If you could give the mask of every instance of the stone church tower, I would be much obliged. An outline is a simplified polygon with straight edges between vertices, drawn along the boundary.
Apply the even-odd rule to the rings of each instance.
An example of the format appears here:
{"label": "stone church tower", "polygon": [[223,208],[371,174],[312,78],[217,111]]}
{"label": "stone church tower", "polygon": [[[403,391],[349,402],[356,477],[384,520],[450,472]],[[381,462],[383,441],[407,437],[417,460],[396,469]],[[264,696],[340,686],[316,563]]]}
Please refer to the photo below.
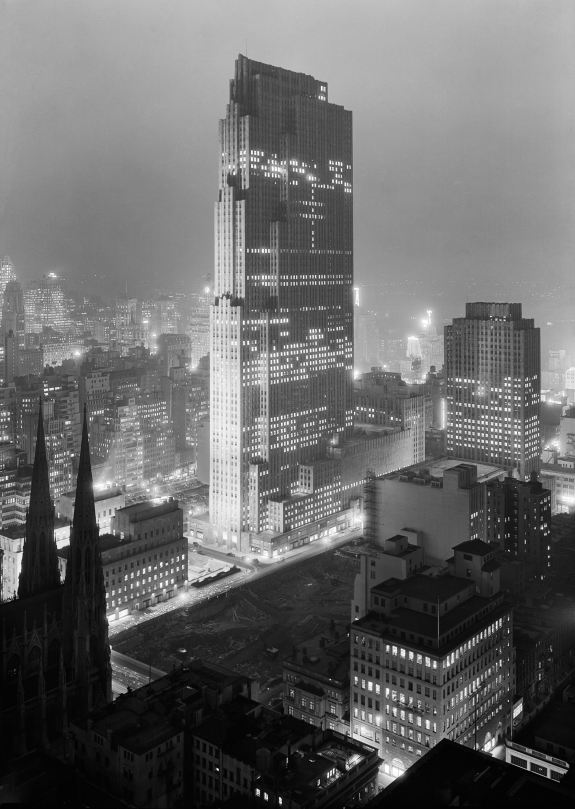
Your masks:
{"label": "stone church tower", "polygon": [[18,598],[22,599],[40,593],[49,591],[59,586],[60,582],[56,545],[54,539],[54,505],[50,495],[48,466],[46,453],[42,407],[41,403],[40,405],[29,509],[26,516],[26,535],[23,549],[21,570],[19,581]]}
{"label": "stone church tower", "polygon": [[42,411],[40,407],[31,493],[19,585],[18,598],[0,604],[0,755],[6,760],[37,748],[50,749],[56,756],[69,720],[85,715],[92,708],[111,700],[111,672],[104,585],[93,494],[86,417],[85,412],[74,516],[70,537],[69,561],[65,584],[60,584],[54,532],[54,506],[50,494]]}
{"label": "stone church tower", "polygon": [[73,520],[70,537],[70,547],[64,591],[63,604],[64,658],[73,678],[79,685],[78,697],[78,713],[86,713],[111,700],[111,671],[104,577],[99,546],[99,529],[96,520],[88,438],[86,412],[84,412],[83,430]]}

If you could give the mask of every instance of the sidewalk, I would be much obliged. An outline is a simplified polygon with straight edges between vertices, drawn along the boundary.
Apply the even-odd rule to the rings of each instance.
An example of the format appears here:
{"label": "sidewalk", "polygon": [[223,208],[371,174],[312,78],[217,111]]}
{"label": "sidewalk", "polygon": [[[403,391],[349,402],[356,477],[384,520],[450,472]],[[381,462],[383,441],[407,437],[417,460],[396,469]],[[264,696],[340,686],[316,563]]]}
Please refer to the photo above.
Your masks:
{"label": "sidewalk", "polygon": [[327,538],[323,538],[296,548],[283,552],[281,556],[270,558],[256,553],[242,554],[235,552],[233,557],[227,555],[230,551],[214,543],[208,543],[202,540],[195,540],[201,549],[215,554],[214,558],[227,558],[229,561],[257,568],[259,566],[268,567],[282,563],[289,560],[299,558],[304,555],[316,556],[315,548],[321,548],[322,552],[329,548],[336,548],[362,535],[362,528],[352,528],[333,535]]}

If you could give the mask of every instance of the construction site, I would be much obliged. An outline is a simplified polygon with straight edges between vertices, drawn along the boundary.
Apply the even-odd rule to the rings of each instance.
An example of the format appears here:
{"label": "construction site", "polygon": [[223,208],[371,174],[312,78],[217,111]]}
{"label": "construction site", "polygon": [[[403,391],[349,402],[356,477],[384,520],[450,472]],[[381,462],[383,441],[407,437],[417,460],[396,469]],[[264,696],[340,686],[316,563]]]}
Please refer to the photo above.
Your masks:
{"label": "construction site", "polygon": [[200,658],[215,662],[257,679],[261,686],[281,673],[282,660],[291,653],[292,647],[321,632],[328,632],[333,620],[339,624],[349,622],[354,580],[360,569],[356,549],[341,548],[295,565],[281,567],[261,580],[251,579],[242,586],[201,603],[182,607],[117,635],[113,644],[115,650],[166,672],[193,659]]}

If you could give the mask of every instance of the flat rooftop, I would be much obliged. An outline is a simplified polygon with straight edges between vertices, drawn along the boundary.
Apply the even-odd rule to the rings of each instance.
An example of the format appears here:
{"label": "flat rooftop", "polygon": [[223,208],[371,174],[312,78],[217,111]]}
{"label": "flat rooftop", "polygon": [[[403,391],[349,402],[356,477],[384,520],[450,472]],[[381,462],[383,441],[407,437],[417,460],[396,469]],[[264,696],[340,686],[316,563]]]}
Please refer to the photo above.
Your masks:
{"label": "flat rooftop", "polygon": [[121,516],[125,515],[129,517],[129,522],[133,523],[149,519],[178,510],[180,507],[177,499],[172,499],[166,502],[156,505],[150,501],[145,501],[125,507],[116,511],[116,516]]}
{"label": "flat rooftop", "polygon": [[[22,524],[14,524],[1,528],[0,529],[0,535],[7,537],[11,539],[21,538],[26,536],[26,526],[23,522]],[[55,516],[54,523],[54,528],[56,529],[63,528],[70,525],[70,521]]]}
{"label": "flat rooftop", "polygon": [[371,588],[372,592],[389,597],[398,590],[404,595],[408,597],[437,604],[438,601],[444,602],[456,595],[469,590],[470,580],[452,576],[443,576],[435,577],[416,574],[404,580],[391,578]]}
{"label": "flat rooftop", "polygon": [[574,792],[551,780],[531,773],[481,752],[477,752],[458,743],[443,739],[436,746],[409,768],[403,776],[397,779],[369,802],[371,809],[403,809],[407,807],[473,806],[492,807],[522,806],[537,807],[564,807],[573,805]]}
{"label": "flat rooftop", "polygon": [[[372,611],[351,626],[352,632],[354,626],[374,631],[384,639],[394,643],[406,643],[411,647],[420,649],[441,657],[462,641],[459,634],[438,647],[420,643],[418,638],[429,639],[439,638],[475,616],[490,603],[489,599],[476,595],[454,608],[438,619],[436,615],[432,615],[400,607],[396,608],[390,617],[382,616]],[[503,603],[496,606],[480,619],[473,623],[473,633],[479,631],[509,610],[511,605]],[[400,632],[404,632],[406,637],[400,641]],[[472,632],[469,626],[465,631],[467,636]]]}
{"label": "flat rooftop", "polygon": [[[329,678],[335,681],[344,682],[349,680],[349,662],[350,650],[348,632],[348,627],[341,625],[337,625],[334,631],[327,630],[299,644],[295,649],[296,653],[284,659],[284,665],[295,666],[299,669],[307,669],[311,677],[316,676]],[[306,672],[300,672],[301,677],[305,680]],[[303,651],[304,647],[306,651],[306,657],[304,660]]]}
{"label": "flat rooftop", "polygon": [[[94,498],[95,502],[114,497],[121,496],[123,490],[119,487],[113,487],[105,489],[98,489],[94,486]],[[65,492],[60,496],[64,497],[74,502],[76,494],[75,490]]]}
{"label": "flat rooftop", "polygon": [[397,471],[391,474],[397,475],[409,471],[423,473],[427,474],[434,478],[442,480],[445,471],[461,465],[472,465],[477,467],[477,483],[484,483],[490,480],[499,478],[503,475],[507,475],[507,470],[503,467],[445,457],[441,457],[432,461],[427,461],[416,464]]}

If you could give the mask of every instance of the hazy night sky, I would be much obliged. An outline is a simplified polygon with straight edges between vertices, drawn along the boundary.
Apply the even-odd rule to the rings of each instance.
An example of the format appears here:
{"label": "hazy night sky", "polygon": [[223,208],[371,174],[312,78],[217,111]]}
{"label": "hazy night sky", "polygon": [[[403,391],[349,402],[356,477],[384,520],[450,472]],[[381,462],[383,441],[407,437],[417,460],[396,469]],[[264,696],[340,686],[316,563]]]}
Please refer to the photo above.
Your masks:
{"label": "hazy night sky", "polygon": [[[312,75],[329,83],[330,100],[354,111],[355,281],[369,289],[375,307],[401,309],[410,315],[426,302],[443,315],[461,316],[466,298],[524,300],[527,315],[540,318],[573,292],[575,271],[574,220],[575,176],[575,3],[571,0],[316,0],[243,0],[0,0],[0,254],[10,254],[24,283],[51,269],[61,270],[73,286],[106,296],[118,293],[127,279],[134,294],[159,289],[189,291],[213,265],[213,206],[217,190],[218,119],[224,116],[237,53]],[[544,295],[545,307],[537,309],[537,296]]]}

